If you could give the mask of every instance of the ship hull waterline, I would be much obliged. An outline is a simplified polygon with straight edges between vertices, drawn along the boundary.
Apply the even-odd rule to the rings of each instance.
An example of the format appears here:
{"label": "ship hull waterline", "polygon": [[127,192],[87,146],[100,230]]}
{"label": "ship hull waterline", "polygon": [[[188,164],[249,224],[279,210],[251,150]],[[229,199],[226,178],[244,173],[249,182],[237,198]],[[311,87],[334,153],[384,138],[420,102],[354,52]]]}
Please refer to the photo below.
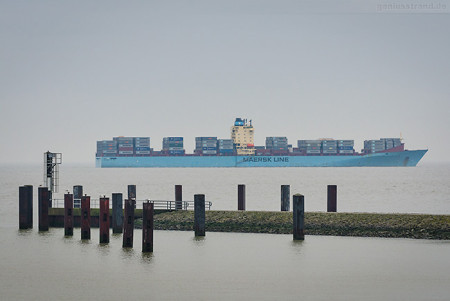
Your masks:
{"label": "ship hull waterline", "polygon": [[196,167],[359,167],[412,167],[417,165],[417,164],[428,150],[406,150],[399,152],[391,152],[362,155],[342,156],[160,156],[138,157],[96,157],[96,167],[105,168],[137,168],[141,167],[152,168],[162,168],[169,167],[174,168],[187,167],[191,168]]}

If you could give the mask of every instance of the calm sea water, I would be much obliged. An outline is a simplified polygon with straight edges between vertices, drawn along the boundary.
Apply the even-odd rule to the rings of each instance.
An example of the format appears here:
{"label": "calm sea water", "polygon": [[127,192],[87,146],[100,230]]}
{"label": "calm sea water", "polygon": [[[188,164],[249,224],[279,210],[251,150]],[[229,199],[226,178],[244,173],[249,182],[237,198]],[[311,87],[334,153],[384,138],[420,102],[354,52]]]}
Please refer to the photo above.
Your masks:
{"label": "calm sea water", "polygon": [[[122,235],[112,235],[110,245],[98,244],[98,229],[93,229],[91,241],[81,242],[79,229],[75,229],[73,238],[65,238],[63,229],[53,229],[45,234],[37,232],[37,208],[35,208],[34,230],[18,231],[18,189],[20,185],[31,184],[36,187],[42,183],[42,166],[1,166],[0,249],[0,300],[70,300],[87,299],[110,300],[138,299],[171,300],[448,300],[450,293],[450,241],[309,236],[302,242],[293,242],[291,235],[208,233],[204,239],[195,239],[193,232],[155,231],[154,252],[150,255],[141,254],[141,231],[135,231],[134,249],[121,249]],[[204,193],[215,209],[235,210],[237,205],[237,184],[247,184],[247,210],[280,210],[280,184],[290,184],[292,193],[304,193],[306,211],[326,211],[326,184],[338,184],[338,211],[355,212],[397,212],[450,214],[450,165],[425,165],[414,168],[372,168],[186,169],[97,169],[85,166],[61,166],[61,194],[75,185],[83,185],[85,193],[94,197],[126,191],[128,184],[137,184],[138,199],[174,199],[174,184],[183,184],[183,198],[188,201],[197,193]]]}

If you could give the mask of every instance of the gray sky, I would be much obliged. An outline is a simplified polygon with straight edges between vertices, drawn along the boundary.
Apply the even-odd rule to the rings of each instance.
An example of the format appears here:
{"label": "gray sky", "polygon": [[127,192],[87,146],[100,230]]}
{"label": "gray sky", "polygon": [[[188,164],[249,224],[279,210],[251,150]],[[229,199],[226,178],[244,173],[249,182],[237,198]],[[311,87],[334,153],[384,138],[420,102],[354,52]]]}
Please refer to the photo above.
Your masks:
{"label": "gray sky", "polygon": [[[159,150],[164,136],[184,136],[186,151],[193,152],[195,136],[230,137],[230,128],[236,116],[254,120],[256,144],[263,145],[266,136],[287,136],[290,143],[295,144],[298,139],[313,139],[323,137],[355,140],[355,149],[360,150],[365,139],[403,136],[407,149],[430,149],[423,162],[450,161],[450,97],[450,1],[277,1],[257,0],[189,1],[13,1],[0,0],[0,142],[0,162],[42,162],[44,151],[62,152],[65,163],[94,162],[96,141],[119,136],[150,136],[152,147]],[[392,7],[392,4],[410,5],[412,2],[435,7]]]}

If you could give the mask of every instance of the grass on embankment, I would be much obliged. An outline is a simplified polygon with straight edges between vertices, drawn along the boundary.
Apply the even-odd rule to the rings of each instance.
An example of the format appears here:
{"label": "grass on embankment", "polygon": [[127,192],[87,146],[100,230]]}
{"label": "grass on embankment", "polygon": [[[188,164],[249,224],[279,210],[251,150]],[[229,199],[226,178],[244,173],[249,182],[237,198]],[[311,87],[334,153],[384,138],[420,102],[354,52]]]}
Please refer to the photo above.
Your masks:
{"label": "grass on embankment", "polygon": [[[305,212],[305,235],[312,235],[379,237],[414,238],[421,239],[450,239],[450,215],[399,214],[355,213],[341,213]],[[232,211],[206,211],[206,231],[219,232],[236,232],[259,233],[292,234],[292,212]],[[194,216],[194,211],[175,211],[154,214],[154,228],[158,230],[184,230],[189,231],[193,230]],[[139,220],[135,223],[139,228]]]}

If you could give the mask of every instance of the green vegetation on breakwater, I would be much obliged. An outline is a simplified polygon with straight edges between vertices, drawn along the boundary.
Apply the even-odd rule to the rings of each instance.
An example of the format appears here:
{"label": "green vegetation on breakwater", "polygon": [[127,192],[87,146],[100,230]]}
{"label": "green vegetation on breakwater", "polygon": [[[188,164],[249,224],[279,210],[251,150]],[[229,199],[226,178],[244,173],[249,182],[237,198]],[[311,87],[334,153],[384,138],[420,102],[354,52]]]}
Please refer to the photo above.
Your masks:
{"label": "green vegetation on breakwater", "polygon": [[[384,237],[430,239],[450,240],[450,215],[406,214],[355,213],[305,212],[305,235],[312,235],[350,236],[373,237]],[[259,233],[292,234],[292,212],[244,211],[205,211],[206,231],[215,232],[236,232]],[[155,210],[154,221],[154,229],[159,230],[176,230],[193,231],[194,211],[177,211]],[[135,224],[136,228],[140,228],[142,223],[142,209],[135,209],[135,215],[136,219]],[[49,216],[64,216],[64,208],[49,208]],[[100,209],[91,209],[91,216],[98,216]],[[74,209],[74,216],[80,216],[80,209]]]}
{"label": "green vegetation on breakwater", "polygon": [[[305,212],[305,235],[312,235],[379,237],[412,238],[423,239],[450,239],[450,215],[401,214],[355,213],[341,213]],[[292,234],[292,212],[239,211],[206,211],[206,231],[217,232],[236,232],[259,233]],[[193,230],[194,211],[174,211],[155,214],[154,219],[154,227],[158,230],[184,230],[189,231]],[[140,226],[140,222],[136,220],[136,227]]]}

